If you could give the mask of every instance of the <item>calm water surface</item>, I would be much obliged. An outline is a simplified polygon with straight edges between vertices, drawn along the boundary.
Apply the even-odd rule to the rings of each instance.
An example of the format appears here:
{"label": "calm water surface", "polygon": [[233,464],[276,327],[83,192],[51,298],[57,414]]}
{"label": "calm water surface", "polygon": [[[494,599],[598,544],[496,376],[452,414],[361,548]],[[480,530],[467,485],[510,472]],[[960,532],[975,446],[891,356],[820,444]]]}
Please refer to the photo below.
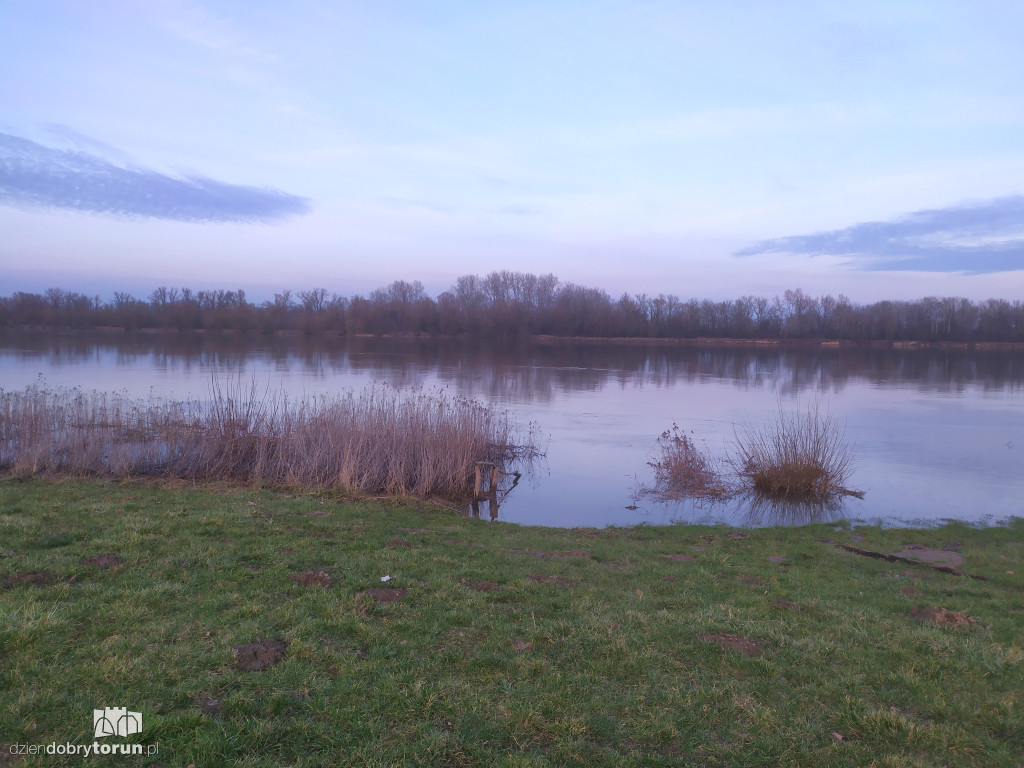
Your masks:
{"label": "calm water surface", "polygon": [[[47,384],[178,398],[205,398],[211,373],[251,378],[297,395],[329,393],[379,382],[404,387],[440,388],[486,401],[512,412],[523,427],[536,421],[548,453],[502,500],[496,514],[501,521],[556,526],[595,526],[692,521],[758,525],[844,518],[925,525],[947,519],[994,523],[1024,514],[1024,353],[1000,351],[855,349],[748,349],[559,342],[510,345],[454,340],[317,339],[205,335],[45,333],[11,332],[0,336],[0,388],[19,389],[43,377]],[[863,500],[848,498],[837,508],[772,508],[742,500],[716,504],[664,503],[635,496],[639,485],[651,482],[658,435],[676,422],[717,455],[727,453],[737,425],[769,423],[779,410],[801,410],[816,398],[844,426],[857,458],[851,485],[866,492]],[[478,512],[487,519],[494,512],[485,501]]]}

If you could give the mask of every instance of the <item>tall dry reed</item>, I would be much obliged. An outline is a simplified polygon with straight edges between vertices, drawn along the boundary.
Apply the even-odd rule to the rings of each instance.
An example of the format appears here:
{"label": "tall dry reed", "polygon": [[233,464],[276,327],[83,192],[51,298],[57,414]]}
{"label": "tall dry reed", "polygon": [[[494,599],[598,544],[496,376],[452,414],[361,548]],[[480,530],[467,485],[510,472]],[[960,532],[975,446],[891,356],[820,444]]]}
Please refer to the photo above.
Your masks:
{"label": "tall dry reed", "polygon": [[823,412],[818,402],[811,402],[804,413],[785,413],[780,407],[774,423],[767,425],[748,425],[735,431],[733,445],[736,453],[730,460],[738,476],[747,481],[754,492],[770,499],[800,501],[826,501],[841,495],[863,495],[846,487],[853,465],[853,455],[843,429],[830,414]]}
{"label": "tall dry reed", "polygon": [[48,388],[39,383],[17,392],[0,391],[0,467],[21,475],[56,473],[113,477],[156,476],[339,488],[358,494],[387,494],[460,498],[470,493],[475,464],[484,461],[503,466],[539,453],[531,435],[520,437],[508,414],[473,400],[441,392],[404,392],[382,385],[333,396],[291,400],[284,394],[236,382],[226,385],[213,379],[209,400],[186,402],[133,399],[124,394]]}
{"label": "tall dry reed", "polygon": [[708,451],[697,446],[689,435],[674,423],[671,429],[662,433],[658,440],[659,456],[653,461],[648,463],[655,471],[655,487],[650,491],[664,499],[675,499],[686,497],[722,498],[729,492],[719,470],[719,463]]}

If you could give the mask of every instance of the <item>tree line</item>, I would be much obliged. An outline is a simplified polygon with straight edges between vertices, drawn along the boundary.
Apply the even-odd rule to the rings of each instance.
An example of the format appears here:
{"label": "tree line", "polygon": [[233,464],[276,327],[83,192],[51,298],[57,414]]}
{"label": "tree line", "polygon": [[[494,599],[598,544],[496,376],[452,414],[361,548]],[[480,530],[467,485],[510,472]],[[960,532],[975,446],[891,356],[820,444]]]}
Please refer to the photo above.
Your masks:
{"label": "tree line", "polygon": [[249,302],[244,291],[158,287],[144,300],[119,291],[108,301],[55,287],[39,293],[16,292],[0,299],[0,326],[84,329],[119,327],[127,329],[214,329],[269,333],[284,331],[312,334],[395,334],[505,336],[543,335],[588,337],[886,340],[1024,342],[1024,302],[994,299],[977,302],[958,297],[927,297],[916,300],[855,303],[842,294],[813,297],[797,287],[771,298],[749,295],[730,300],[682,299],[672,294],[623,294],[616,299],[603,290],[561,281],[556,276],[499,271],[483,276],[460,276],[451,288],[432,299],[420,281],[396,281],[365,296],[345,297],[322,288],[275,293],[272,301]]}

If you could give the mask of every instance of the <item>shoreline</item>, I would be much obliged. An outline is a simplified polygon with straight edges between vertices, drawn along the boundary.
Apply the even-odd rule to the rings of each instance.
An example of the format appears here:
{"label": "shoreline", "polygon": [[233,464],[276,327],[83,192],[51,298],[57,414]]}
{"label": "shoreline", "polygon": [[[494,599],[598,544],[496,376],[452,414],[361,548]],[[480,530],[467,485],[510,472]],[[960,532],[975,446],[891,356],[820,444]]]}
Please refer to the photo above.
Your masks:
{"label": "shoreline", "polygon": [[289,329],[276,330],[271,333],[253,330],[197,328],[193,329],[153,328],[126,329],[120,326],[104,326],[85,329],[43,326],[8,326],[0,329],[0,333],[15,332],[86,335],[95,333],[108,335],[195,336],[254,338],[348,339],[392,339],[425,341],[446,340],[547,344],[569,343],[578,344],[608,344],[634,346],[686,346],[736,348],[817,348],[830,350],[857,349],[931,350],[1012,351],[1024,350],[1024,342],[921,340],[910,339],[900,340],[811,338],[758,338],[702,337],[675,338],[661,337],[633,337],[561,336],[549,334],[507,335],[434,334],[415,332],[386,333],[382,334],[322,332],[312,333]]}

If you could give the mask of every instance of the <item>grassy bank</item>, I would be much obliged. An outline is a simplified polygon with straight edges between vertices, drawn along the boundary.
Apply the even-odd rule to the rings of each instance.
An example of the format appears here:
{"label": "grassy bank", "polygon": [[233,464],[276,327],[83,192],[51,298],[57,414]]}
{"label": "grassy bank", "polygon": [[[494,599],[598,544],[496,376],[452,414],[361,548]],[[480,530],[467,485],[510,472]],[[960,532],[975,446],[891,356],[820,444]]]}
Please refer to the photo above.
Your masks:
{"label": "grassy bank", "polygon": [[[323,493],[74,481],[1,480],[0,489],[0,765],[106,765],[116,758],[9,755],[9,745],[92,744],[92,709],[122,706],[144,714],[142,734],[97,742],[159,745],[157,754],[130,763],[165,766],[566,766],[1017,766],[1024,747],[1024,526],[978,530],[956,525],[922,532],[829,526],[749,531],[692,527],[579,530],[526,528],[468,520],[426,505],[345,501]],[[910,563],[861,556],[833,545],[937,559],[981,580]]]}

